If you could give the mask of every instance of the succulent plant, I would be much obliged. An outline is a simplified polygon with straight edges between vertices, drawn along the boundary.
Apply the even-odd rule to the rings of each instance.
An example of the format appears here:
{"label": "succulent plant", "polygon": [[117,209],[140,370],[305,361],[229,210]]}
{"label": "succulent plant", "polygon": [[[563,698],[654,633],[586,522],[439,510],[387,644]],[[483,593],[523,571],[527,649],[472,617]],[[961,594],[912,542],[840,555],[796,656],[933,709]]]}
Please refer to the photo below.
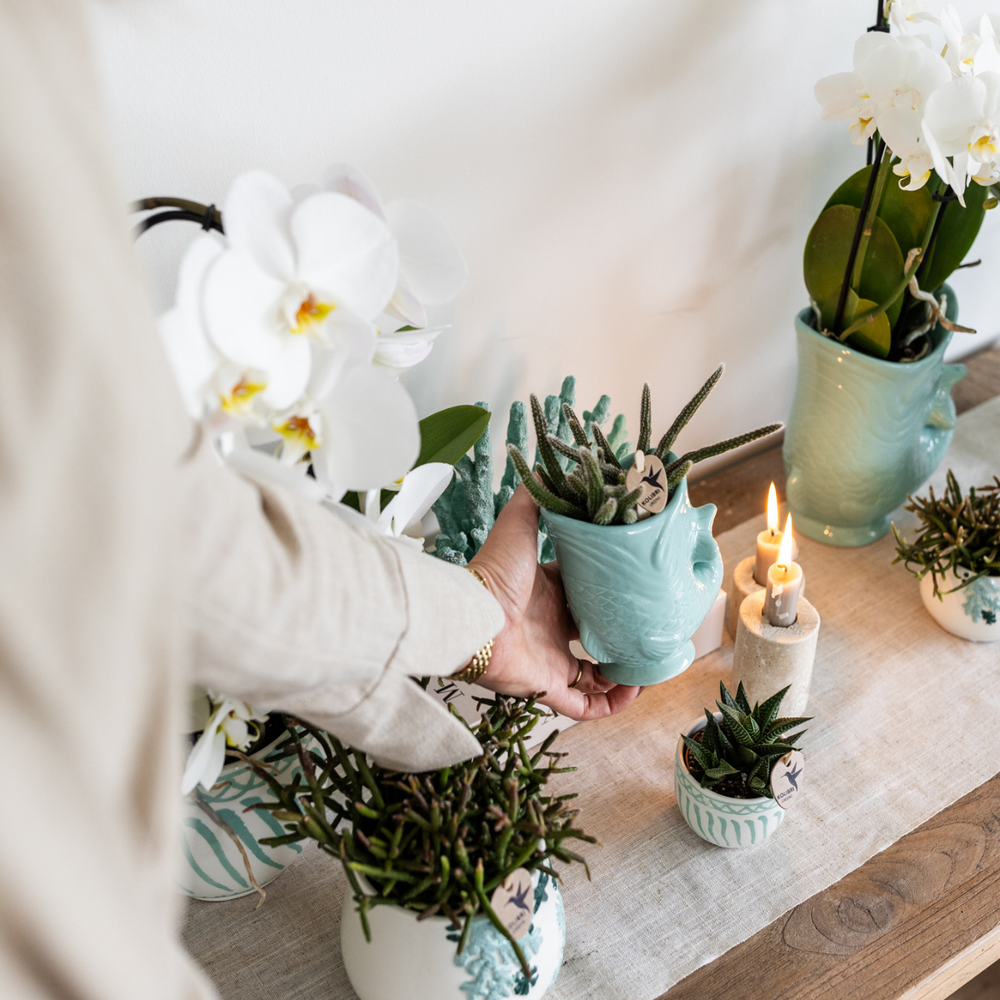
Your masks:
{"label": "succulent plant", "polygon": [[[495,520],[522,480],[509,454],[499,491],[492,493],[493,466],[491,441],[488,428],[474,446],[473,457],[466,456],[456,463],[457,475],[433,508],[441,528],[432,553],[439,558],[463,566],[470,561],[484,541]],[[575,377],[567,376],[563,380],[559,395],[546,396],[544,412],[548,425],[556,427],[555,436],[565,445],[574,439],[562,407],[575,404]],[[511,405],[506,440],[508,448],[513,444],[523,454],[527,451],[528,435],[525,403],[517,400]],[[625,416],[619,413],[607,435],[607,441],[617,457],[623,457],[631,452],[632,446],[628,443]],[[610,419],[610,397],[602,395],[592,411],[583,411],[583,426],[587,434],[596,425],[598,429]],[[550,562],[556,558],[544,522],[539,525],[539,562]],[[562,457],[563,468],[569,468],[570,460]],[[488,410],[487,404],[480,402],[478,406]]]}
{"label": "succulent plant", "polygon": [[[642,489],[627,490],[626,471],[622,463],[625,454],[605,438],[596,422],[584,428],[568,403],[563,404],[561,418],[570,429],[574,442],[571,446],[558,435],[550,433],[551,417],[543,411],[536,397],[531,395],[531,405],[540,461],[536,461],[536,469],[541,481],[535,479],[521,450],[516,443],[508,443],[508,452],[513,465],[533,498],[540,507],[565,516],[602,525],[631,524],[639,518],[637,507],[642,495]],[[744,445],[780,429],[782,424],[773,424],[682,455],[672,461],[667,461],[678,436],[722,376],[725,367],[721,364],[678,415],[669,429],[659,440],[654,454],[665,464],[667,501],[694,464]],[[638,451],[650,452],[652,422],[649,385],[645,383],[642,394]],[[568,472],[567,460],[574,468]]]}
{"label": "succulent plant", "polygon": [[911,544],[902,537],[894,524],[892,526],[897,546],[897,555],[893,563],[903,561],[909,571],[920,579],[930,572],[933,578],[934,594],[940,598],[943,592],[939,589],[939,578],[959,567],[966,569],[970,574],[951,590],[956,590],[984,576],[1000,577],[1000,477],[994,476],[994,483],[978,488],[970,488],[968,496],[964,495],[952,471],[948,469],[944,496],[937,498],[931,486],[926,499],[909,497],[910,502],[903,509],[916,514],[920,522],[916,538]]}
{"label": "succulent plant", "polygon": [[689,758],[689,770],[704,788],[716,790],[732,797],[773,797],[769,782],[771,769],[777,760],[793,750],[802,749],[794,745],[806,730],[785,736],[788,731],[808,721],[811,717],[779,718],[777,714],[781,702],[791,685],[751,708],[741,681],[734,699],[724,684],[720,683],[720,700],[716,702],[722,716],[721,722],[706,708],[706,727],[700,732],[701,740],[686,735],[682,736]]}
{"label": "succulent plant", "polygon": [[[536,697],[478,699],[482,718],[474,725],[468,725],[451,705],[451,711],[475,735],[483,750],[479,757],[435,772],[403,774],[376,766],[363,752],[344,747],[334,736],[287,717],[289,736],[263,764],[243,758],[269,785],[278,801],[259,805],[286,826],[287,834],[260,841],[271,847],[312,838],[322,850],[342,861],[367,938],[371,940],[367,914],[373,906],[391,904],[414,910],[421,920],[437,914],[449,917],[458,935],[458,953],[465,948],[473,917],[483,912],[510,943],[528,980],[533,974],[520,947],[499,920],[490,903],[491,892],[517,868],[536,869],[558,879],[551,861],[587,863],[566,845],[568,840],[596,841],[574,825],[578,812],[569,805],[575,794],[543,795],[550,776],[576,769],[557,765],[564,755],[550,749],[559,731],[552,733],[530,753],[526,748],[531,731],[548,713],[536,705]],[[267,763],[297,755],[303,770],[292,785],[282,785],[270,774]],[[357,876],[363,876],[376,894],[365,893]]]}

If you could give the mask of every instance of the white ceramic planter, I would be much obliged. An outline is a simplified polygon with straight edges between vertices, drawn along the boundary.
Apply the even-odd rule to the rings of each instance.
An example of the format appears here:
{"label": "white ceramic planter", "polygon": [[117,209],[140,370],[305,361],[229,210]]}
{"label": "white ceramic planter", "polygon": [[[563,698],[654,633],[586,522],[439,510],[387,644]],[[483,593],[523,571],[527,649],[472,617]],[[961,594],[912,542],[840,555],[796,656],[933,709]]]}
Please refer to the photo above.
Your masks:
{"label": "white ceramic planter", "polygon": [[[928,574],[920,580],[920,591],[925,607],[940,626],[955,635],[968,640],[989,642],[1000,640],[1000,577],[984,577],[951,593],[944,593],[940,599],[934,596],[932,576]],[[942,578],[941,591],[950,590],[972,574],[959,567],[957,576],[950,571]]]}
{"label": "white ceramic planter", "polygon": [[561,966],[565,939],[564,908],[557,884],[550,876],[535,871],[532,879],[535,890],[535,910],[529,931],[519,942],[534,973],[529,985],[509,943],[482,914],[475,918],[463,955],[456,955],[458,934],[448,918],[434,916],[418,922],[415,912],[396,906],[376,906],[367,912],[373,940],[366,941],[351,891],[346,891],[342,911],[341,940],[344,965],[359,1000],[506,1000],[523,997],[537,1000],[553,985]]}
{"label": "white ceramic planter", "polygon": [[[691,829],[703,839],[720,847],[733,848],[745,848],[760,843],[774,833],[784,818],[785,812],[772,798],[737,799],[724,796],[704,788],[693,778],[684,761],[684,741],[679,737],[675,758],[675,791],[680,812]],[[705,727],[707,721],[703,718],[686,730],[689,737]],[[716,718],[721,720],[721,714],[716,713]]]}
{"label": "white ceramic planter", "polygon": [[[198,792],[236,833],[244,847],[255,878],[262,887],[273,880],[303,849],[300,843],[271,847],[261,845],[258,839],[284,835],[288,831],[266,810],[243,811],[250,805],[276,801],[267,783],[244,764],[234,763],[224,767],[217,782],[208,793],[199,787]],[[182,821],[182,849],[186,863],[182,866],[179,886],[185,894],[199,900],[218,901],[239,897],[255,891],[248,879],[243,858],[228,834],[190,800],[185,797]],[[289,785],[301,768],[296,758],[286,758],[276,764],[276,778]],[[252,755],[255,760],[264,760],[273,750],[276,742]]]}

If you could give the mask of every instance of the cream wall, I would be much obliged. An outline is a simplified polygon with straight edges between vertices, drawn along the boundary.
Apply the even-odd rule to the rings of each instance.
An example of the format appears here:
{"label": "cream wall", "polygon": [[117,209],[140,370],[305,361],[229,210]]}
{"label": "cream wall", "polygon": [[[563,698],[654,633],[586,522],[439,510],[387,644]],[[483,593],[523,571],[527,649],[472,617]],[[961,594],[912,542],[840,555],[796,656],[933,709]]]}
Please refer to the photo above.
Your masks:
{"label": "cream wall", "polygon": [[[811,90],[816,77],[849,68],[853,41],[875,15],[872,0],[366,0],[103,0],[91,9],[128,195],[171,194],[218,202],[235,174],[249,167],[265,167],[290,184],[318,180],[327,164],[347,159],[367,171],[385,197],[409,196],[428,202],[445,218],[468,259],[471,277],[431,358],[406,378],[422,412],[482,398],[504,411],[512,399],[556,391],[565,372],[578,376],[579,402],[589,407],[605,391],[635,426],[642,380],[653,388],[654,431],[664,425],[720,359],[729,366],[723,383],[681,441],[688,448],[787,416],[794,386],[792,317],[806,302],[800,259],[807,231],[833,188],[864,160],[837,124],[822,123]],[[974,252],[985,264],[955,277],[964,322],[981,329],[979,341],[959,335],[952,353],[964,353],[1000,333],[1000,212],[988,218]],[[170,303],[178,257],[196,229],[176,223],[144,235],[140,248],[158,309]],[[998,0],[962,13],[1000,11]]]}

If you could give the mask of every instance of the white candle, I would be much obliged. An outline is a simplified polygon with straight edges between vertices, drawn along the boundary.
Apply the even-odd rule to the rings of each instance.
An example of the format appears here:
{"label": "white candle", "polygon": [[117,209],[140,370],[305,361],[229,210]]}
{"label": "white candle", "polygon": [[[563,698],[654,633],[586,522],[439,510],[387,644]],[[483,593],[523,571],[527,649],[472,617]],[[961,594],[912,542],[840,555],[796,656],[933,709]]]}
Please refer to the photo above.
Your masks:
{"label": "white candle", "polygon": [[800,566],[792,558],[792,520],[790,514],[787,519],[781,546],[775,563],[767,571],[766,593],[763,612],[764,616],[772,626],[789,627],[796,621],[798,604],[804,584],[804,574]]}
{"label": "white candle", "polygon": [[[754,569],[754,580],[760,586],[766,586],[768,569],[777,561],[784,533],[778,530],[778,507],[775,487],[772,481],[769,489],[767,501],[767,518],[768,528],[758,534],[756,541],[756,555]],[[792,559],[796,558],[798,553],[797,546],[793,540]]]}

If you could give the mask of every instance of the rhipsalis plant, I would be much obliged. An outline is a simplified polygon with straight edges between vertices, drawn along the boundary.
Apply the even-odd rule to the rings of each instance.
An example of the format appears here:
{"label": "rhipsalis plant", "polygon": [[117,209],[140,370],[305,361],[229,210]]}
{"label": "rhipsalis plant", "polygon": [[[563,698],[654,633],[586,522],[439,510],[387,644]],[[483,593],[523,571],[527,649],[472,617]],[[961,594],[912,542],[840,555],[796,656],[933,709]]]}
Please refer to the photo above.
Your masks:
{"label": "rhipsalis plant", "polygon": [[[515,444],[508,444],[509,456],[529,492],[538,505],[555,513],[600,525],[632,524],[639,518],[637,509],[643,494],[643,488],[628,489],[626,485],[625,452],[606,439],[597,423],[582,425],[569,404],[563,404],[562,415],[574,439],[571,445],[550,431],[552,421],[532,394],[531,404],[540,460],[536,466],[541,483],[534,477],[520,448]],[[668,500],[694,464],[734,449],[779,430],[782,424],[773,424],[682,455],[668,462],[678,436],[722,376],[724,366],[720,365],[680,413],[656,446],[655,454],[664,464]],[[647,383],[642,392],[639,441],[636,449],[645,454],[650,452],[652,426],[650,391]]]}
{"label": "rhipsalis plant", "polygon": [[770,773],[776,761],[793,750],[802,750],[794,744],[806,730],[785,736],[788,731],[808,721],[812,717],[778,718],[779,707],[790,685],[751,709],[741,681],[734,700],[724,683],[720,683],[721,700],[716,703],[722,715],[721,723],[706,709],[707,725],[694,737],[683,735],[688,767],[692,775],[703,787],[734,798],[774,797],[770,786]]}
{"label": "rhipsalis plant", "polygon": [[576,826],[577,812],[569,805],[575,794],[545,795],[545,787],[551,776],[576,769],[557,766],[564,755],[550,749],[559,732],[554,732],[530,753],[526,748],[532,730],[548,713],[536,705],[536,697],[480,699],[481,721],[469,727],[483,748],[480,757],[435,772],[404,774],[384,769],[369,761],[363,752],[344,747],[332,735],[290,718],[288,739],[267,761],[297,755],[303,771],[291,785],[282,785],[268,771],[267,762],[246,761],[268,783],[278,802],[260,805],[286,826],[287,834],[260,841],[271,847],[310,838],[325,852],[342,861],[367,938],[371,940],[367,912],[377,905],[396,905],[415,911],[422,920],[437,914],[448,917],[459,934],[458,953],[465,948],[473,918],[483,913],[509,942],[528,980],[533,974],[521,948],[499,920],[490,903],[492,891],[516,869],[536,870],[558,879],[551,862],[587,862],[566,845],[569,840],[596,841]]}
{"label": "rhipsalis plant", "polygon": [[[893,563],[903,561],[909,571],[919,578],[931,572],[936,596],[956,590],[982,577],[1000,577],[1000,477],[994,476],[994,483],[978,488],[971,488],[965,497],[954,475],[949,469],[944,496],[937,498],[931,486],[926,499],[909,497],[910,503],[903,508],[916,514],[921,523],[913,543],[906,541],[893,524],[898,554]],[[957,568],[968,570],[968,575],[949,591],[941,591],[939,579]]]}

